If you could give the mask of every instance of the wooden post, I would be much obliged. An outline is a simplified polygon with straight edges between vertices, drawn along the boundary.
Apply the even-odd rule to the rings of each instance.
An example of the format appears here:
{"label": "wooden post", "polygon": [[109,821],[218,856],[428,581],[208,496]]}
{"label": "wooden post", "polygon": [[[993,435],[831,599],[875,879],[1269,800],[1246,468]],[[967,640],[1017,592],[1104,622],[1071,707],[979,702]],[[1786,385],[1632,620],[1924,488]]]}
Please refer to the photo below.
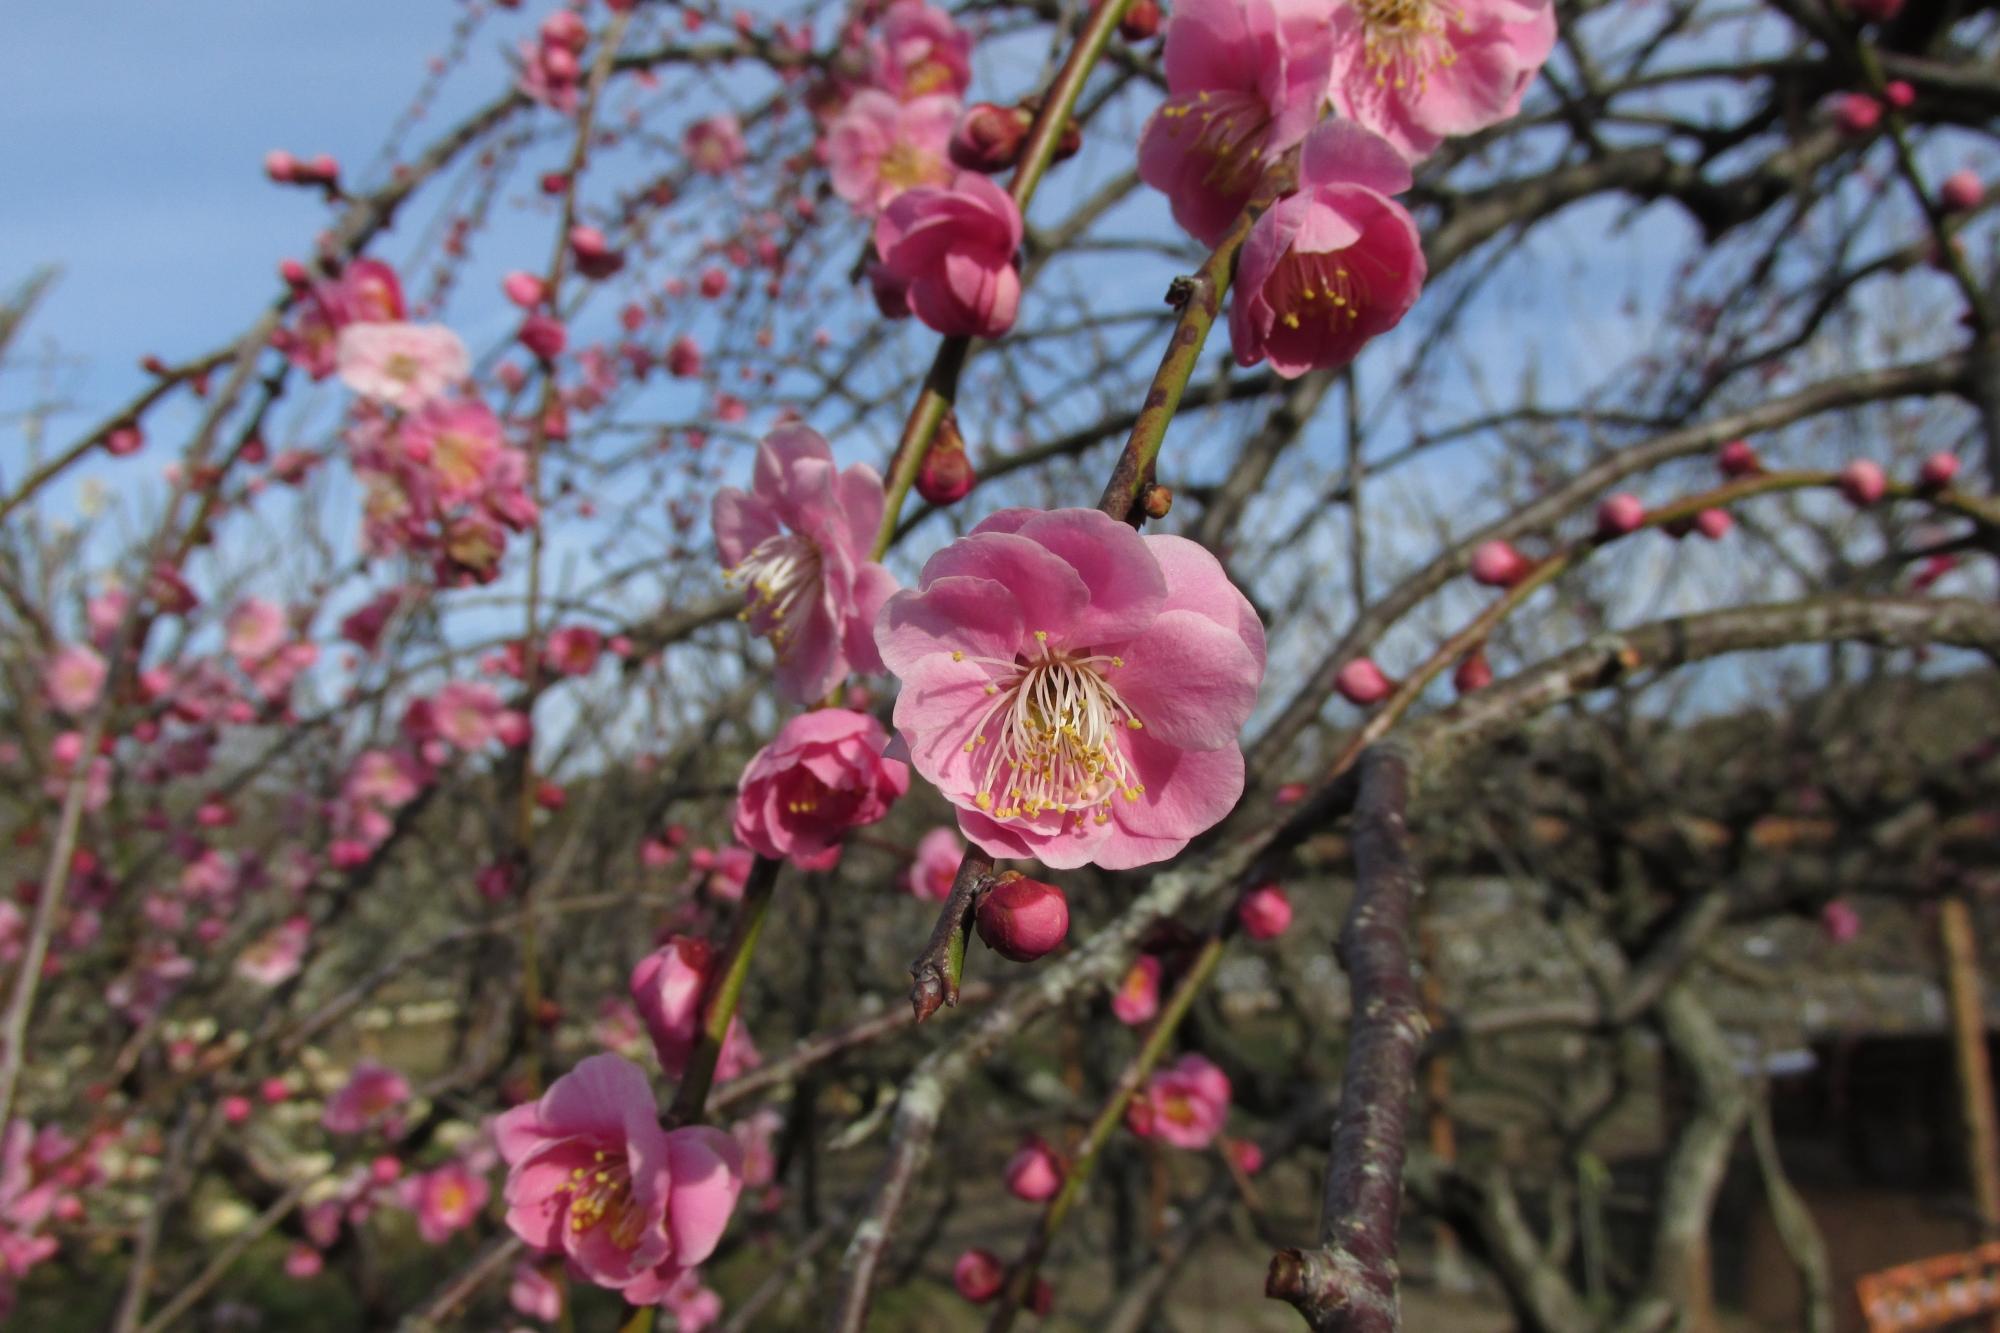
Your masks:
{"label": "wooden post", "polygon": [[1970,908],[1964,897],[1946,896],[1940,907],[1940,934],[1943,948],[1967,1165],[1983,1241],[2000,1237],[2000,1128],[1996,1128],[1993,1082],[1986,1041],[1981,975]]}

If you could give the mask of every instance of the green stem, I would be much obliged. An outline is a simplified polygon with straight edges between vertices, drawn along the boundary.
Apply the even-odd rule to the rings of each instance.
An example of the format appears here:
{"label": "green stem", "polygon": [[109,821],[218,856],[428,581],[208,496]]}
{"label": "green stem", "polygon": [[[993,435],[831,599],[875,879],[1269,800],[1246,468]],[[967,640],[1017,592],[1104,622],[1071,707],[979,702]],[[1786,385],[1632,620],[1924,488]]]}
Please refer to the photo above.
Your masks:
{"label": "green stem", "polygon": [[722,957],[715,964],[704,1001],[701,1035],[686,1068],[667,1118],[676,1126],[702,1122],[716,1066],[735,1014],[773,894],[782,861],[758,857],[748,877]]}

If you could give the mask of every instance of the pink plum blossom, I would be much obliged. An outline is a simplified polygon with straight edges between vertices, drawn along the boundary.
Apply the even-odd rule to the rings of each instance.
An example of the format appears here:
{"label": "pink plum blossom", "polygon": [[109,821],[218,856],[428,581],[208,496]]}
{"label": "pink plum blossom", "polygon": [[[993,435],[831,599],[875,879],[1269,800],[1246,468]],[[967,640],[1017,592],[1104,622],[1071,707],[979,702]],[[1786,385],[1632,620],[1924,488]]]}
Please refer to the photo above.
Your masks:
{"label": "pink plum blossom", "polygon": [[43,685],[49,701],[59,710],[74,716],[83,714],[98,700],[106,681],[109,669],[103,658],[90,647],[78,643],[61,646],[51,657],[45,670]]}
{"label": "pink plum blossom", "polygon": [[350,324],[401,321],[406,316],[403,295],[395,270],[380,261],[361,258],[348,264],[337,279],[308,284],[300,272],[301,288],[297,321],[272,339],[286,357],[318,381],[334,373],[337,365],[336,343],[339,332]]}
{"label": "pink plum blossom", "polygon": [[[638,962],[630,978],[630,992],[649,1034],[662,1070],[669,1078],[680,1079],[701,1037],[701,1003],[711,961],[711,951],[706,941],[678,935]],[[715,1066],[714,1078],[726,1082],[762,1062],[739,1017],[733,1017]]]}
{"label": "pink plum blossom", "polygon": [[482,401],[432,402],[403,424],[400,434],[402,448],[411,461],[422,468],[439,504],[460,505],[487,491],[489,480],[504,474],[503,454],[506,448],[498,418]]}
{"label": "pink plum blossom", "polygon": [[298,974],[311,931],[311,919],[303,915],[296,915],[287,919],[248,946],[237,958],[235,968],[238,975],[266,988],[276,986]]}
{"label": "pink plum blossom", "polygon": [[1471,134],[1513,116],[1555,43],[1555,18],[1552,0],[1340,0],[1330,11],[1333,59],[1328,91],[1334,110],[1385,137],[1413,163],[1431,154],[1445,137]]}
{"label": "pink plum blossom", "polygon": [[1060,1160],[1040,1139],[1031,1138],[1019,1148],[1006,1165],[1004,1175],[1007,1189],[1016,1197],[1029,1202],[1040,1202],[1052,1197],[1062,1185],[1064,1168]]}
{"label": "pink plum blossom", "polygon": [[327,1102],[322,1117],[322,1125],[329,1133],[356,1134],[385,1123],[393,1124],[393,1114],[410,1099],[411,1089],[407,1079],[400,1073],[371,1061],[362,1061],[353,1068],[346,1083]]}
{"label": "pink plum blossom", "polygon": [[436,734],[460,750],[471,752],[481,749],[493,739],[498,718],[503,709],[502,699],[494,688],[481,682],[449,682],[437,690],[430,702],[430,718]]}
{"label": "pink plum blossom", "polygon": [[535,1250],[562,1254],[576,1272],[596,1284],[621,1291],[630,1303],[656,1304],[685,1271],[709,1257],[727,1225],[742,1187],[742,1152],[727,1132],[696,1125],[667,1132],[660,1127],[653,1092],[640,1068],[617,1055],[590,1056],[553,1083],[540,1099],[499,1115],[494,1123],[494,1138],[509,1171],[504,1190],[508,1226]]}
{"label": "pink plum blossom", "polygon": [[747,150],[739,123],[733,115],[721,114],[696,122],[688,128],[683,137],[683,147],[692,166],[697,170],[710,175],[723,175],[735,169],[747,160]]}
{"label": "pink plum blossom", "polygon": [[419,1237],[428,1244],[442,1244],[454,1234],[475,1224],[491,1193],[486,1177],[463,1161],[454,1160],[432,1170],[408,1178],[403,1184],[403,1199],[416,1215]]}
{"label": "pink plum blossom", "polygon": [[1150,1135],[1171,1145],[1187,1149],[1203,1149],[1213,1142],[1226,1120],[1231,1098],[1231,1085],[1226,1075],[1204,1056],[1189,1053],[1168,1068],[1154,1074],[1143,1093],[1150,1114]]}
{"label": "pink plum blossom", "polygon": [[875,717],[832,707],[792,717],[775,738],[752,758],[740,780],[733,824],[737,839],[762,857],[787,858],[804,869],[827,869],[838,861],[842,837],[849,828],[878,822],[908,789],[909,765],[882,755],[889,738]]}
{"label": "pink plum blossom", "polygon": [[1168,195],[1176,222],[1203,243],[1214,246],[1230,228],[1270,163],[1304,138],[1318,120],[1333,57],[1326,14],[1298,0],[1181,0],[1168,23],[1164,57],[1169,97],[1147,123],[1139,147],[1139,174],[1146,183]]}
{"label": "pink plum blossom", "polygon": [[903,191],[890,200],[876,221],[874,243],[887,282],[905,287],[910,310],[927,326],[945,335],[997,338],[1013,326],[1018,308],[1021,282],[1014,260],[1024,235],[1021,213],[1009,193],[981,174],[960,170],[947,186],[922,186]]}
{"label": "pink plum blossom", "polygon": [[970,41],[946,11],[915,0],[897,0],[885,13],[873,48],[870,72],[875,85],[901,100],[907,101],[933,94],[961,95],[971,82]]}
{"label": "pink plum blossom", "polygon": [[873,619],[896,585],[893,576],[869,555],[886,506],[880,474],[864,463],[838,469],[825,439],[805,426],[788,424],[770,433],[758,446],[751,490],[724,487],[714,498],[712,513],[718,552],[729,577],[745,586],[749,604],[744,614],[754,632],[771,640],[777,656],[776,679],[784,693],[798,703],[810,703],[823,697],[850,672],[879,672],[882,664],[872,636]]}
{"label": "pink plum blossom", "polygon": [[538,1265],[524,1260],[516,1264],[512,1272],[509,1288],[509,1301],[512,1308],[521,1315],[551,1323],[560,1317],[562,1309],[562,1289]]}
{"label": "pink plum blossom", "polygon": [[1136,1026],[1149,1021],[1157,1014],[1159,1005],[1159,986],[1162,969],[1160,958],[1150,955],[1140,955],[1128,970],[1112,998],[1111,1005],[1115,1018],[1129,1026]]}
{"label": "pink plum blossom", "polygon": [[1427,271],[1417,227],[1407,211],[1389,196],[1410,187],[1409,169],[1387,142],[1350,122],[1328,121],[1307,137],[1301,157],[1300,188],[1260,216],[1244,241],[1229,320],[1237,363],[1247,367],[1266,359],[1281,377],[1293,378],[1311,369],[1336,369],[1352,361],[1366,342],[1396,326],[1414,303]]}
{"label": "pink plum blossom", "polygon": [[402,323],[367,323],[350,325],[340,331],[336,350],[337,366],[342,381],[358,395],[412,413],[465,379],[471,367],[468,352],[456,333],[444,326]]}
{"label": "pink plum blossom", "polygon": [[948,185],[955,173],[945,155],[960,108],[956,98],[939,94],[904,102],[871,88],[855,94],[829,128],[826,136],[828,164],[834,191],[863,215],[874,215],[895,196],[913,187]]}
{"label": "pink plum blossom", "polygon": [[964,842],[952,828],[940,827],[927,832],[918,842],[914,859],[899,880],[900,886],[919,900],[942,902],[948,897],[964,854]]}
{"label": "pink plum blossom", "polygon": [[925,563],[917,589],[901,592],[885,606],[876,631],[885,662],[903,682],[893,717],[913,765],[956,807],[960,829],[969,840],[996,856],[1039,860],[1051,867],[1129,868],[1167,859],[1233,809],[1244,784],[1238,733],[1254,706],[1265,665],[1264,633],[1255,613],[1212,554],[1182,537],[1140,534],[1096,510],[1010,510],[996,513]]}
{"label": "pink plum blossom", "polygon": [[677,1333],[702,1333],[720,1317],[722,1306],[720,1295],[702,1283],[695,1272],[689,1271],[680,1275],[660,1296],[658,1304],[673,1316]]}

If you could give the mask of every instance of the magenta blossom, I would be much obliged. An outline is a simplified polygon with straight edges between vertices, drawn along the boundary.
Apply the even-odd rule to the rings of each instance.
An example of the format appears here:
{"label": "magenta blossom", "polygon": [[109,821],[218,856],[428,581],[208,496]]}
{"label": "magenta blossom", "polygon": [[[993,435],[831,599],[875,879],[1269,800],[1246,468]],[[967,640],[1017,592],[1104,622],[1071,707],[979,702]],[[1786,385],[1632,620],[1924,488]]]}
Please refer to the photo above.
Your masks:
{"label": "magenta blossom", "polygon": [[889,600],[876,632],[886,664],[903,681],[894,720],[914,766],[957,808],[961,832],[994,856],[1039,859],[1050,867],[1130,868],[1169,858],[1234,807],[1244,784],[1238,735],[1256,700],[1265,665],[1263,628],[1213,555],[1182,537],[1140,534],[1096,510],[1010,510],[992,516],[926,562],[918,586]]}
{"label": "magenta blossom", "polygon": [[1325,12],[1295,0],[1184,0],[1175,7],[1167,29],[1164,58],[1169,97],[1147,123],[1139,148],[1139,173],[1143,181],[1169,195],[1175,220],[1198,239],[1212,246],[1230,229],[1270,162],[1303,139],[1318,120],[1333,56]]}
{"label": "magenta blossom", "polygon": [[739,123],[733,115],[722,114],[696,122],[685,131],[683,146],[691,165],[697,170],[712,175],[722,175],[734,170],[747,159],[748,153]]}
{"label": "magenta blossom", "polygon": [[964,854],[964,843],[954,830],[946,826],[930,830],[918,843],[914,859],[898,881],[905,890],[920,900],[942,902],[948,897]]}
{"label": "magenta blossom", "polygon": [[408,1178],[403,1185],[403,1199],[416,1215],[419,1235],[427,1244],[439,1245],[477,1221],[491,1194],[486,1177],[462,1161],[454,1160],[430,1171]]}
{"label": "magenta blossom", "polygon": [[916,0],[897,0],[884,14],[871,57],[871,81],[900,100],[906,101],[934,94],[961,95],[972,80],[969,59],[971,42],[946,12]]}
{"label": "magenta blossom", "polygon": [[539,1266],[527,1261],[520,1261],[513,1270],[509,1288],[509,1303],[516,1312],[527,1317],[552,1323],[560,1317],[563,1305],[562,1290]]}
{"label": "magenta blossom", "polygon": [[1231,1098],[1230,1079],[1214,1064],[1199,1054],[1187,1054],[1167,1069],[1154,1074],[1142,1095],[1151,1117],[1139,1117],[1150,1125],[1150,1135],[1171,1145],[1187,1149],[1203,1149],[1213,1142],[1226,1120]]}
{"label": "magenta blossom", "polygon": [[710,1256],[725,1229],[741,1190],[741,1152],[730,1135],[712,1127],[692,1126],[668,1132],[659,1126],[653,1092],[640,1069],[617,1055],[590,1056],[552,1084],[540,1100],[503,1113],[494,1122],[495,1141],[510,1169],[504,1191],[509,1228],[537,1250],[563,1253],[575,1271],[596,1284],[621,1291],[634,1304],[655,1304],[684,1272]]}
{"label": "magenta blossom", "polygon": [[1020,211],[1010,195],[982,174],[959,171],[948,187],[924,186],[903,191],[890,201],[877,220],[873,239],[887,282],[906,288],[909,308],[927,326],[944,335],[996,338],[1013,326],[1020,298],[1020,278],[1014,262],[1024,234]]}
{"label": "magenta blossom", "polygon": [[1414,303],[1427,269],[1416,226],[1406,210],[1388,196],[1410,187],[1409,168],[1385,140],[1349,122],[1328,121],[1307,138],[1302,154],[1299,191],[1274,204],[1253,226],[1241,252],[1230,322],[1235,357],[1246,368],[1266,359],[1280,376],[1291,379],[1309,370],[1338,368],[1351,362],[1366,342],[1396,326]]}
{"label": "magenta blossom", "polygon": [[1340,0],[1332,9],[1333,66],[1327,92],[1336,111],[1382,135],[1412,162],[1431,154],[1447,136],[1471,134],[1512,116],[1555,43],[1555,19],[1551,0]]}
{"label": "magenta blossom", "polygon": [[[678,935],[638,962],[630,978],[630,992],[650,1035],[661,1068],[669,1078],[681,1078],[700,1038],[702,996],[711,960],[707,941]],[[725,1082],[762,1062],[738,1017],[732,1019],[713,1073],[716,1080]]]}
{"label": "magenta blossom", "polygon": [[1159,985],[1163,968],[1159,958],[1151,955],[1141,955],[1135,960],[1112,997],[1111,1004],[1114,1015],[1127,1026],[1136,1026],[1149,1021],[1157,1014],[1159,1006]]}
{"label": "magenta blossom", "polygon": [[362,1061],[353,1068],[346,1083],[326,1104],[321,1123],[329,1133],[345,1134],[360,1133],[383,1123],[393,1136],[397,1118],[395,1113],[410,1099],[411,1091],[408,1081],[401,1073],[371,1061]]}
{"label": "magenta blossom", "polygon": [[809,704],[825,696],[847,673],[882,670],[871,632],[875,616],[895,587],[894,577],[868,557],[886,506],[880,475],[864,463],[837,470],[825,439],[805,426],[788,424],[770,433],[758,447],[751,491],[725,487],[716,494],[712,511],[718,551],[729,577],[745,585],[750,602],[744,614],[754,632],[770,639],[777,654],[776,680],[785,694],[796,702]]}
{"label": "magenta blossom", "polygon": [[851,827],[878,822],[908,789],[909,765],[882,755],[888,739],[880,723],[868,715],[833,707],[794,716],[750,762],[740,780],[734,822],[736,839],[763,857],[787,858],[804,869],[827,869],[838,861],[842,836]]}
{"label": "magenta blossom", "polygon": [[828,129],[826,142],[829,171],[835,192],[863,215],[873,215],[900,193],[914,187],[948,185],[955,172],[945,154],[961,107],[955,97],[936,95],[903,102],[875,89],[857,92]]}

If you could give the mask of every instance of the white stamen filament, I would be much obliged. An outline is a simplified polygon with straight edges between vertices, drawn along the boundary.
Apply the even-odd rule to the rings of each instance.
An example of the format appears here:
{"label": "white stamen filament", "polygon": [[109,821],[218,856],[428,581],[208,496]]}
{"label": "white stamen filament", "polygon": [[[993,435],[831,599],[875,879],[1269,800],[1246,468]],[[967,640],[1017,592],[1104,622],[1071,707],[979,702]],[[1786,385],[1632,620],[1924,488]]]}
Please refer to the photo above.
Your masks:
{"label": "white stamen filament", "polygon": [[761,621],[756,631],[768,637],[782,656],[819,599],[822,574],[822,556],[817,546],[809,539],[796,533],[781,533],[763,540],[725,574],[729,580],[746,584],[753,594],[751,603],[740,615],[740,619]]}
{"label": "white stamen filament", "polygon": [[1436,68],[1448,68],[1457,62],[1458,53],[1444,35],[1453,23],[1464,29],[1471,27],[1462,6],[1441,0],[1361,0],[1357,7],[1365,27],[1365,64],[1374,71],[1375,84],[1403,90],[1414,84],[1419,94],[1426,90],[1429,74]]}
{"label": "white stamen filament", "polygon": [[987,746],[991,748],[974,795],[975,806],[997,819],[1033,818],[1045,813],[1081,813],[1094,810],[1093,822],[1106,823],[1117,795],[1136,802],[1145,789],[1135,781],[1125,751],[1116,738],[1120,731],[1142,729],[1142,723],[1104,673],[1124,666],[1122,658],[1109,655],[1074,655],[1048,650],[1044,633],[1040,657],[1024,662],[974,657],[969,659],[1003,673],[988,689],[993,699],[973,723],[962,749],[970,755]]}

